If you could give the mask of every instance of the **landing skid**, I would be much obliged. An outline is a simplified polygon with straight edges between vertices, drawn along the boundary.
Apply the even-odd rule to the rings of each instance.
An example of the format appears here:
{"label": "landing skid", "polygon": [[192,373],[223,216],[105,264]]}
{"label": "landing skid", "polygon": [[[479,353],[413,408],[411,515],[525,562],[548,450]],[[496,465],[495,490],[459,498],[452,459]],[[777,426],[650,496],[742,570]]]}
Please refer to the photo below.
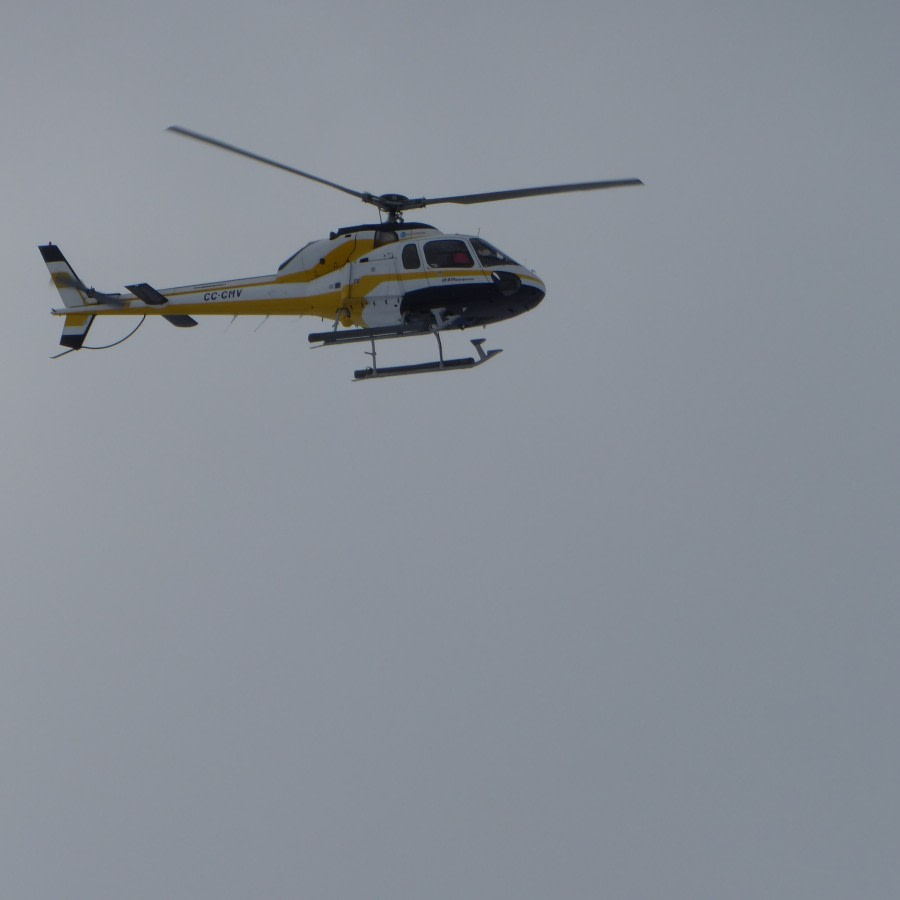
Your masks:
{"label": "landing skid", "polygon": [[[434,311],[435,323],[429,327],[403,325],[367,328],[357,328],[341,332],[336,328],[329,332],[311,333],[308,340],[321,346],[333,346],[364,341],[370,341],[372,350],[366,352],[372,359],[372,365],[354,372],[354,382],[379,378],[467,369],[481,365],[500,353],[500,349],[483,350],[484,338],[470,339],[479,356],[450,359],[444,358],[440,331],[459,328],[441,318],[439,313]],[[439,359],[433,362],[380,368],[377,364],[376,341],[404,337],[422,336],[432,333],[438,344]]]}
{"label": "landing skid", "polygon": [[[429,372],[442,372],[473,368],[486,362],[501,352],[501,348],[485,351],[482,346],[484,338],[470,340],[478,354],[478,359],[471,357],[444,360],[441,347],[440,352],[440,359],[436,361],[410,365],[387,367],[378,367],[376,363],[376,356],[374,340],[372,342],[372,350],[367,352],[372,358],[372,366],[354,371],[354,381],[359,381],[379,378],[418,374]],[[435,333],[440,347],[440,339],[436,331]]]}

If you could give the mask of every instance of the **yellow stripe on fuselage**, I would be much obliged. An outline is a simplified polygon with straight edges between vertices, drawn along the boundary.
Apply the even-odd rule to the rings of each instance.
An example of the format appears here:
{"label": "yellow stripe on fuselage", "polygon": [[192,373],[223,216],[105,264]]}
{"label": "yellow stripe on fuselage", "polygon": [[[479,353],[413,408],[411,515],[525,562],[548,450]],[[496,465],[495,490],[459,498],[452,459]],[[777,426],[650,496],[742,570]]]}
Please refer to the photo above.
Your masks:
{"label": "yellow stripe on fuselage", "polygon": [[[267,277],[184,286],[162,291],[169,301],[166,305],[147,305],[136,298],[122,297],[123,306],[87,310],[81,306],[78,316],[86,319],[88,315],[118,316],[151,315],[171,315],[210,316],[214,315],[311,316],[333,320],[341,314],[341,321],[350,324],[362,325],[367,298],[382,285],[392,282],[402,285],[401,292],[445,278],[472,279],[461,284],[483,283],[490,278],[490,271],[482,269],[421,269],[402,272],[391,272],[363,275],[348,285],[342,277],[340,290],[334,284],[331,290],[307,295],[234,299],[219,299],[223,293],[242,292],[277,292],[300,280],[296,275]],[[532,282],[525,273],[521,273],[522,281]],[[57,310],[56,314],[66,314],[66,310]],[[201,299],[205,294],[209,299]]]}
{"label": "yellow stripe on fuselage", "polygon": [[[325,318],[334,318],[340,309],[348,305],[339,290],[327,293],[303,297],[216,301],[208,302],[189,302],[177,301],[170,295],[170,302],[164,305],[150,306],[133,304],[120,308],[98,310],[97,315],[164,315],[185,314],[193,316],[226,315],[313,316]],[[362,301],[356,301],[355,305],[362,307]]]}

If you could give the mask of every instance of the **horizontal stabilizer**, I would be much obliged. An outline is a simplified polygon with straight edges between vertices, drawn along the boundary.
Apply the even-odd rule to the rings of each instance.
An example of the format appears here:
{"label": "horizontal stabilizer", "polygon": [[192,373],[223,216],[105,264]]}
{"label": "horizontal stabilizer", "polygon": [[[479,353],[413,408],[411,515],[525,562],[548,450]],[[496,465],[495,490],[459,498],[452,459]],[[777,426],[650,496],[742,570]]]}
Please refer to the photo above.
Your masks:
{"label": "horizontal stabilizer", "polygon": [[189,327],[193,327],[197,325],[197,321],[190,316],[185,314],[173,315],[165,314],[161,317],[170,322],[173,326],[184,328]]}
{"label": "horizontal stabilizer", "polygon": [[149,284],[145,283],[125,286],[133,295],[148,305],[163,305],[168,303],[168,299]]}

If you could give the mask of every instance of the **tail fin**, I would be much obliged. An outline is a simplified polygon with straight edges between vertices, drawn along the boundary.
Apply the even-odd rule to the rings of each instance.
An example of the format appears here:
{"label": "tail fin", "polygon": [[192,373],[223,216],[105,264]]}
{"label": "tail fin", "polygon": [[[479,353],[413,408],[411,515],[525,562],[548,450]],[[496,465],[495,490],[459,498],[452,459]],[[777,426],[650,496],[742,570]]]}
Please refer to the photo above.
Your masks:
{"label": "tail fin", "polygon": [[[54,284],[59,292],[65,307],[81,307],[96,302],[93,291],[85,287],[65,258],[58,246],[51,244],[39,247]],[[89,313],[66,314],[60,344],[71,349],[81,349],[95,317]]]}

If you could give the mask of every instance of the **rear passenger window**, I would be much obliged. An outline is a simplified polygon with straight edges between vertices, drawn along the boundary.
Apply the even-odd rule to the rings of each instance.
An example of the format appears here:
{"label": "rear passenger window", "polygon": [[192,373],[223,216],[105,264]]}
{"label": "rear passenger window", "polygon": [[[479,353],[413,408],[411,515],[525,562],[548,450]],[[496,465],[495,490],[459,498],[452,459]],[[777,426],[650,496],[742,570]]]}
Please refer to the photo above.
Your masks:
{"label": "rear passenger window", "polygon": [[408,244],[404,246],[402,253],[402,261],[404,269],[418,269],[421,265],[418,250],[416,244]]}

